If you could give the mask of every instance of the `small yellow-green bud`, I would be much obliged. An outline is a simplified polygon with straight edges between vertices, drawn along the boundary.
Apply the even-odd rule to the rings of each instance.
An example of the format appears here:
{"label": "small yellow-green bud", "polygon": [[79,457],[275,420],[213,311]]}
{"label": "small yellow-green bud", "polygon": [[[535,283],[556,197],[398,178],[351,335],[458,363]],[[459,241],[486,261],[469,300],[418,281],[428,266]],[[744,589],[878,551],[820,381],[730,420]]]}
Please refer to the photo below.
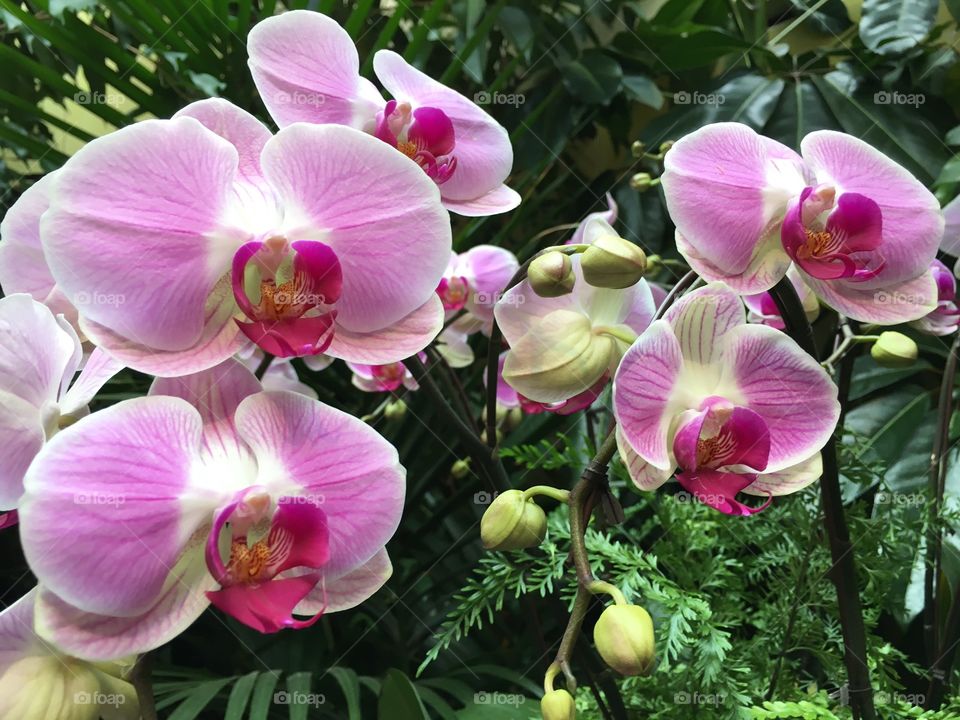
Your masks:
{"label": "small yellow-green bud", "polygon": [[632,143],[631,148],[631,152],[634,158],[638,159],[642,157],[646,151],[646,145],[641,141],[637,140]]}
{"label": "small yellow-green bud", "polygon": [[386,419],[389,420],[399,419],[403,418],[406,412],[406,404],[401,400],[393,400],[386,405],[383,412]]}
{"label": "small yellow-green bud", "polygon": [[541,701],[541,711],[543,720],[575,720],[576,714],[575,700],[571,694],[565,689],[558,689],[545,693]]}
{"label": "small yellow-green bud", "polygon": [[659,148],[660,153],[663,154],[669,151],[674,145],[674,141],[670,140],[662,142]]}
{"label": "small yellow-green bud", "polygon": [[464,479],[470,472],[470,465],[468,460],[461,459],[456,461],[451,468],[451,476],[455,479]]}
{"label": "small yellow-green bud", "polygon": [[602,613],[594,628],[594,642],[599,653],[608,666],[625,676],[644,675],[651,669],[655,656],[654,628],[651,617],[644,608],[636,605],[610,605]]}
{"label": "small yellow-green bud", "polygon": [[508,409],[503,421],[502,426],[508,432],[519,426],[523,418],[523,412],[521,408],[517,407]]}
{"label": "small yellow-green bud", "polygon": [[594,287],[621,289],[631,287],[643,278],[646,268],[646,255],[637,245],[615,235],[604,235],[597,238],[582,255],[581,264],[584,280]]}
{"label": "small yellow-green bud", "polygon": [[571,260],[569,256],[558,251],[551,251],[537,257],[532,261],[528,269],[527,278],[532,289],[539,296],[548,298],[561,296],[572,292],[575,282]]}
{"label": "small yellow-green bud", "polygon": [[896,368],[908,367],[916,361],[918,356],[918,348],[915,342],[904,334],[892,331],[886,331],[881,333],[878,339],[871,348],[871,355],[876,362],[883,367]]}
{"label": "small yellow-green bud", "polygon": [[514,550],[538,546],[545,537],[547,526],[546,514],[532,499],[525,499],[522,490],[508,490],[499,494],[485,512],[481,520],[481,537],[484,547],[490,550]]}
{"label": "small yellow-green bud", "polygon": [[630,183],[631,188],[638,191],[645,191],[651,186],[652,180],[651,174],[644,172],[634,174],[631,178]]}

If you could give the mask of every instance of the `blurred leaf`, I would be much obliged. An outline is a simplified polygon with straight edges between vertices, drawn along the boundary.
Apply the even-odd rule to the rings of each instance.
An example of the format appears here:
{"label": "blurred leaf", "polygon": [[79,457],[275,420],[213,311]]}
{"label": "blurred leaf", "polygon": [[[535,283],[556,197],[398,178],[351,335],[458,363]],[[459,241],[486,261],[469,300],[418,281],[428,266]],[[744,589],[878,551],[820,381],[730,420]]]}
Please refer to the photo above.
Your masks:
{"label": "blurred leaf", "polygon": [[227,678],[208,682],[197,685],[186,699],[168,716],[168,720],[195,720],[225,685],[233,679]]}
{"label": "blurred leaf", "polygon": [[600,51],[591,50],[584,53],[579,59],[569,63],[561,68],[565,87],[576,99],[589,104],[607,105],[619,89],[623,75],[621,66],[614,58]]}
{"label": "blurred leaf", "polygon": [[387,673],[382,685],[378,703],[378,720],[429,720],[429,717],[418,695],[415,687],[408,677],[398,669],[391,669]]}
{"label": "blurred leaf", "polygon": [[803,137],[813,131],[824,129],[838,129],[838,123],[816,86],[808,80],[797,79],[786,86],[773,113],[769,123],[764,129],[765,134],[798,151]]}
{"label": "blurred leaf", "polygon": [[663,96],[660,90],[654,82],[649,78],[642,75],[631,74],[623,76],[622,83],[625,91],[628,97],[652,108],[659,110],[663,105]]}
{"label": "blurred leaf", "polygon": [[234,684],[228,699],[224,720],[241,720],[244,716],[250,697],[251,692],[259,672],[253,672],[239,678]]}
{"label": "blurred leaf", "polygon": [[931,30],[935,21],[939,4],[937,0],[864,0],[859,27],[860,37],[868,48],[880,54],[895,54],[904,52],[916,46]]}
{"label": "blurred leaf", "polygon": [[360,686],[355,672],[349,668],[339,667],[332,667],[327,672],[332,675],[339,685],[346,701],[348,720],[360,720],[361,716],[360,699]]}

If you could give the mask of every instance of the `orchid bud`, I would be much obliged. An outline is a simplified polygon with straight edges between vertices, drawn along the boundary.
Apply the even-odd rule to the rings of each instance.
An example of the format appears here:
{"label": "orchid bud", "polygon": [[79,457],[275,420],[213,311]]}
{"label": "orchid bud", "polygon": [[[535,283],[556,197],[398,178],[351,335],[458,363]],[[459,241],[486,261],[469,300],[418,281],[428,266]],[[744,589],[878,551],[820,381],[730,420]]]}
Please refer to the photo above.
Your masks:
{"label": "orchid bud", "polygon": [[538,296],[548,298],[563,296],[572,292],[575,282],[571,260],[567,254],[556,251],[551,251],[537,257],[532,261],[528,269],[527,278],[531,288]]}
{"label": "orchid bud", "polygon": [[918,356],[918,347],[912,339],[901,333],[892,331],[886,331],[881,333],[871,349],[871,356],[881,366],[891,368],[901,368],[910,366],[915,362]]}
{"label": "orchid bud", "polygon": [[645,609],[636,605],[619,604],[606,607],[594,628],[594,642],[599,653],[608,666],[625,676],[645,675],[653,665],[655,655],[655,643],[652,619]]}
{"label": "orchid bud", "polygon": [[575,720],[576,712],[575,701],[572,695],[566,689],[557,689],[545,693],[541,700],[541,711],[543,720]]}
{"label": "orchid bud", "polygon": [[547,523],[545,512],[531,499],[526,499],[523,492],[519,490],[508,490],[499,494],[485,512],[481,520],[481,538],[485,548],[492,550],[515,550],[538,546],[546,535]]}
{"label": "orchid bud", "polygon": [[672,148],[674,144],[674,140],[667,140],[662,143],[659,147],[660,154],[664,154]]}
{"label": "orchid bud", "polygon": [[385,418],[388,420],[400,419],[404,417],[406,413],[406,404],[400,399],[389,402],[385,407],[383,413]]}
{"label": "orchid bud", "polygon": [[461,459],[456,461],[452,466],[450,471],[451,475],[454,479],[462,479],[468,476],[470,469],[469,461]]}
{"label": "orchid bud", "polygon": [[634,158],[640,159],[645,153],[646,151],[646,145],[641,141],[637,140],[632,143],[631,148],[631,152]]}
{"label": "orchid bud", "polygon": [[584,280],[589,284],[595,287],[615,289],[624,289],[632,286],[642,279],[646,269],[646,255],[637,245],[615,235],[605,235],[596,239],[584,252],[581,261]]}
{"label": "orchid bud", "polygon": [[652,183],[651,174],[644,172],[634,174],[631,178],[630,183],[631,188],[638,191],[643,191],[648,190]]}
{"label": "orchid bud", "polygon": [[509,408],[504,418],[502,425],[505,430],[509,432],[519,426],[523,418],[523,412],[521,408],[518,407],[514,408]]}

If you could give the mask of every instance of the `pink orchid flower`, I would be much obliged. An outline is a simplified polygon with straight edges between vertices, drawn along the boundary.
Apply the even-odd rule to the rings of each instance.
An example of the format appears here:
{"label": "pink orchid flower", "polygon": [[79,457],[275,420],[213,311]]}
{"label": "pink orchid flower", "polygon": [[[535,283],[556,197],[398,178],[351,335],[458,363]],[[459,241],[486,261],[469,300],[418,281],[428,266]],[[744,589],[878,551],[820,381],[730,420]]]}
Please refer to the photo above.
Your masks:
{"label": "pink orchid flower", "polygon": [[[62,314],[75,329],[79,329],[77,308],[71,300],[65,296],[54,280],[44,255],[40,237],[40,218],[50,205],[50,192],[57,170],[40,179],[27,189],[6,213],[0,226],[0,285],[5,295],[25,293],[48,306],[55,313]],[[81,296],[78,300],[82,304],[85,298]]]}
{"label": "pink orchid flower", "polygon": [[373,63],[375,74],[393,98],[386,102],[372,83],[360,76],[358,52],[347,32],[333,19],[313,11],[295,10],[262,20],[248,35],[249,62],[253,79],[272,118],[282,128],[297,122],[346,124],[374,135],[410,159],[439,187],[446,209],[467,216],[485,216],[509,211],[519,205],[520,196],[504,184],[514,162],[508,132],[476,104],[409,65],[400,55],[387,49],[376,52]]}
{"label": "pink orchid flower", "polygon": [[[395,392],[402,387],[412,391],[418,390],[419,386],[413,376],[403,363],[399,362],[382,365],[366,365],[348,362],[347,365],[352,372],[352,384],[363,392]],[[420,353],[420,360],[426,363],[426,354]]]}
{"label": "pink orchid flower", "polygon": [[430,342],[442,326],[442,307],[434,292],[450,256],[450,224],[434,182],[380,142],[349,127],[298,124],[273,135],[254,117],[224,100],[214,99],[191,104],[170,120],[147,120],[93,141],[77,153],[55,176],[50,205],[41,222],[44,249],[54,277],[68,297],[80,295],[115,297],[116,302],[90,303],[80,321],[88,337],[133,368],[161,376],[176,376],[208,368],[228,358],[251,340],[270,353],[284,357],[322,353],[359,362],[384,363],[407,357]]}
{"label": "pink orchid flower", "polygon": [[[748,321],[754,323],[761,323],[781,330],[785,329],[785,323],[773,298],[769,292],[743,296],[743,300],[748,310]],[[811,288],[805,283],[800,273],[795,266],[791,266],[786,272],[786,276],[790,281],[796,291],[806,315],[807,320],[812,323],[820,314],[820,306],[818,298]]]}
{"label": "pink orchid flower", "polygon": [[607,210],[594,212],[589,214],[579,223],[570,239],[564,244],[579,244],[585,242],[584,237],[584,233],[588,224],[596,218],[603,220],[608,226],[612,226],[618,216],[618,207],[611,194],[607,193],[605,197],[608,206]]}
{"label": "pink orchid flower", "polygon": [[641,335],[624,357],[614,379],[613,395],[620,453],[635,484],[642,490],[655,490],[679,470],[678,481],[689,492],[707,505],[727,514],[748,514],[758,511],[734,499],[739,491],[767,497],[795,492],[817,479],[821,472],[820,450],[831,436],[839,415],[838,391],[825,371],[785,334],[768,326],[747,324],[743,305],[736,293],[722,283],[713,283],[683,297]]}
{"label": "pink orchid flower", "polygon": [[19,720],[94,720],[101,717],[111,720],[138,720],[140,716],[138,697],[134,686],[124,678],[133,667],[133,657],[124,662],[88,662],[61,652],[34,631],[34,606],[37,594],[35,588],[0,613],[0,717]]}
{"label": "pink orchid flower", "polygon": [[677,228],[677,246],[692,268],[708,280],[722,280],[742,294],[755,294],[768,290],[782,278],[792,263],[819,298],[844,315],[861,321],[887,325],[917,319],[936,308],[936,287],[929,269],[943,234],[944,222],[935,197],[906,170],[863,141],[836,131],[819,131],[808,134],[801,143],[802,156],[738,123],[719,123],[701,128],[678,141],[666,155],[662,183],[669,212]]}
{"label": "pink orchid flower", "polygon": [[507,291],[494,308],[496,319],[510,347],[504,363],[503,377],[514,389],[528,400],[547,405],[565,403],[573,398],[583,401],[591,395],[595,399],[598,386],[613,374],[627,348],[650,323],[655,312],[652,294],[644,279],[623,290],[592,287],[583,279],[579,254],[571,258],[575,280],[573,292],[559,297],[544,298],[535,294],[526,280]]}
{"label": "pink orchid flower", "polygon": [[957,303],[957,285],[955,276],[945,264],[938,260],[934,260],[930,267],[937,285],[938,293],[938,301],[936,309],[927,315],[911,323],[912,326],[927,334],[938,336],[945,336],[956,332],[960,326],[960,308]]}
{"label": "pink orchid flower", "polygon": [[488,333],[494,316],[494,306],[519,267],[519,262],[513,253],[503,248],[489,245],[479,245],[463,253],[453,253],[437,290],[448,316],[452,317],[453,312],[464,310],[479,320]]}
{"label": "pink orchid flower", "polygon": [[109,659],[155,648],[179,634],[211,604],[261,633],[308,626],[321,614],[353,607],[381,587],[392,571],[384,546],[399,524],[406,482],[394,448],[368,425],[351,416],[297,393],[264,391],[249,370],[233,359],[193,376],[157,379],[148,397],[127,400],[95,414],[58,435],[39,454],[25,478],[26,493],[21,508],[21,538],[26,556],[41,585],[36,607],[46,637],[68,652],[95,659]]}
{"label": "pink orchid flower", "polygon": [[[55,316],[48,307],[25,294],[14,294],[0,299],[0,444],[4,449],[4,458],[0,466],[0,510],[10,510],[17,507],[23,492],[23,478],[31,462],[46,442],[62,429],[88,414],[87,406],[98,390],[123,367],[101,351],[95,350],[84,364],[80,341],[75,331],[62,315]],[[16,516],[12,515],[0,523],[0,527],[14,524]],[[74,377],[82,363],[83,370],[74,382]]]}

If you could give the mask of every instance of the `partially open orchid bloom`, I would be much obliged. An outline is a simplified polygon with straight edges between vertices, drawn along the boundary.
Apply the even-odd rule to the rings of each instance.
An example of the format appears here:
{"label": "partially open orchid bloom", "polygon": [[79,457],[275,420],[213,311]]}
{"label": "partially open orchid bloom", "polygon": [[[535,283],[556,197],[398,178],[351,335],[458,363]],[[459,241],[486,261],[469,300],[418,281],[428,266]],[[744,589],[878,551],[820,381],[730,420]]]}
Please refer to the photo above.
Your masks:
{"label": "partially open orchid bloom", "polygon": [[787,335],[768,326],[747,324],[742,303],[736,293],[722,283],[712,283],[683,297],[641,335],[624,357],[614,379],[614,409],[618,422],[618,447],[634,483],[643,490],[655,490],[676,472],[679,483],[700,501],[726,514],[749,514],[767,506],[751,507],[735,499],[739,492],[769,497],[795,492],[817,479],[821,472],[820,449],[828,442],[839,416],[838,391],[825,371]]}
{"label": "partially open orchid bloom", "polygon": [[155,648],[179,634],[211,604],[262,633],[308,626],[322,613],[351,608],[380,588],[392,571],[384,546],[398,525],[406,482],[394,448],[368,425],[353,417],[294,392],[262,391],[254,376],[235,359],[198,374],[155,381],[148,397],[127,400],[96,413],[55,437],[36,458],[25,480],[26,495],[21,506],[21,538],[26,556],[41,585],[36,607],[39,633],[70,653],[96,659],[110,659]]}
{"label": "partially open orchid bloom", "polygon": [[[5,457],[0,465],[0,510],[10,510],[17,507],[23,491],[23,478],[31,462],[47,440],[88,413],[87,405],[98,391],[122,366],[98,349],[86,361],[82,373],[72,382],[82,362],[82,351],[78,335],[62,315],[54,316],[49,308],[25,294],[14,294],[0,299],[0,443]],[[15,521],[12,517],[4,521],[0,528]]]}
{"label": "partially open orchid bloom", "polygon": [[488,332],[494,316],[494,306],[519,267],[519,263],[515,255],[507,249],[489,245],[479,245],[463,253],[453,253],[437,292],[449,317],[456,311],[465,310],[482,322],[481,327]]}
{"label": "partially open orchid bloom", "polygon": [[54,277],[67,296],[112,297],[113,301],[85,305],[81,322],[86,335],[131,367],[160,376],[175,376],[208,368],[226,359],[251,340],[269,352],[283,357],[321,353],[358,362],[390,363],[423,349],[442,327],[442,307],[434,292],[450,257],[450,222],[434,183],[402,157],[368,135],[346,127],[297,124],[272,135],[258,120],[225,100],[211,99],[189,105],[170,120],[147,120],[88,143],[54,176],[50,207],[42,219],[44,249]]}
{"label": "partially open orchid bloom", "polygon": [[0,613],[0,717],[19,720],[95,720],[102,717],[111,720],[137,720],[140,716],[139,703],[135,688],[124,678],[133,667],[133,657],[126,662],[99,662],[94,664],[60,652],[34,632],[34,607],[37,591],[33,590]]}
{"label": "partially open orchid bloom", "polygon": [[387,49],[376,52],[373,63],[375,74],[394,99],[385,101],[375,87],[360,75],[358,54],[350,35],[332,19],[316,12],[296,10],[262,20],[248,35],[249,63],[255,84],[271,116],[281,128],[297,122],[346,124],[374,135],[415,163],[440,189],[446,209],[466,216],[483,216],[506,212],[520,203],[520,196],[504,184],[514,159],[507,131],[479,106],[409,65],[400,55]]}
{"label": "partially open orchid bloom", "polygon": [[503,377],[519,393],[529,400],[550,406],[577,398],[594,400],[605,377],[612,377],[626,349],[650,323],[654,314],[653,298],[649,288],[643,280],[628,288],[620,290],[592,287],[583,280],[579,257],[575,254],[572,259],[575,282],[572,293],[548,299],[537,295],[526,280],[506,292],[495,308],[496,319],[510,347],[504,364]]}
{"label": "partially open orchid bloom", "polygon": [[[769,292],[743,296],[743,300],[748,310],[748,321],[754,323],[761,323],[782,330],[786,327],[777,305]],[[808,321],[812,323],[820,314],[820,306],[818,298],[811,288],[805,283],[800,272],[792,265],[787,271],[786,276],[794,287],[800,300]]]}
{"label": "partially open orchid bloom", "polygon": [[462,368],[470,366],[475,361],[475,356],[469,340],[472,335],[478,332],[489,333],[492,326],[492,319],[488,322],[482,320],[475,315],[468,313],[458,318],[448,325],[437,337],[434,345],[437,350],[451,368]]}
{"label": "partially open orchid bloom", "polygon": [[612,226],[616,220],[618,215],[618,207],[611,194],[607,192],[606,199],[608,210],[590,213],[579,223],[572,236],[565,244],[579,244],[585,242],[584,237],[584,232],[586,227],[593,219],[597,218],[603,220],[607,225]]}
{"label": "partially open orchid bloom", "polygon": [[935,310],[910,325],[925,333],[938,336],[945,336],[956,332],[960,326],[960,308],[957,303],[957,283],[954,275],[947,266],[935,259],[930,267],[936,282],[938,291],[938,302]]}
{"label": "partially open orchid bloom", "polygon": [[[365,392],[395,392],[402,387],[412,390],[418,390],[419,386],[413,376],[403,363],[399,362],[382,365],[366,365],[348,362],[347,364],[353,374],[352,379],[352,385]],[[421,356],[421,360],[425,360],[425,356]]]}
{"label": "partially open orchid bloom", "polygon": [[[0,226],[0,285],[5,295],[25,293],[48,306],[55,313],[62,314],[77,330],[78,326],[78,311],[71,299],[67,298],[56,284],[43,253],[40,237],[40,218],[49,206],[51,186],[56,175],[56,171],[45,176],[28,188],[6,213]],[[97,299],[82,296],[76,299],[81,303]]]}
{"label": "partially open orchid bloom", "polygon": [[906,170],[862,140],[835,131],[817,131],[806,136],[801,143],[802,156],[738,123],[719,123],[705,127],[677,141],[666,155],[662,183],[669,212],[676,225],[678,247],[692,268],[708,280],[722,280],[742,294],[756,294],[770,289],[794,263],[804,281],[822,301],[855,320],[887,325],[918,319],[936,308],[936,287],[929,269],[943,234],[944,222],[935,197]]}

